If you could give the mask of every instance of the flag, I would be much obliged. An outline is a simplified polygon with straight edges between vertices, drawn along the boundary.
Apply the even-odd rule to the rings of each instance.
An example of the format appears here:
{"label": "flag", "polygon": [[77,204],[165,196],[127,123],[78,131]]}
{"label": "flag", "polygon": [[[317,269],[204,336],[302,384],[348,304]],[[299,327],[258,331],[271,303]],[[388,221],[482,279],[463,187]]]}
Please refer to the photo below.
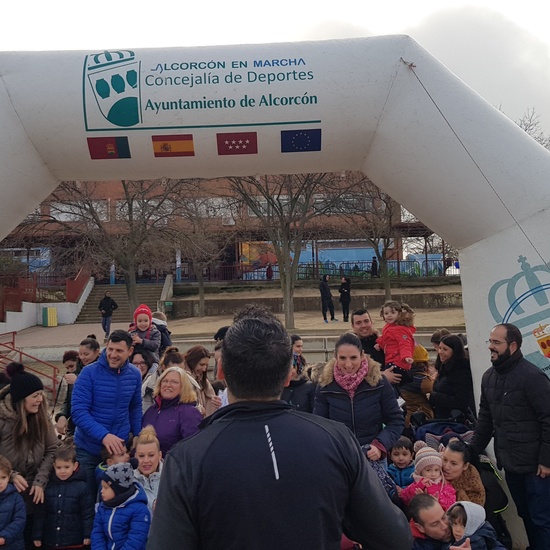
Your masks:
{"label": "flag", "polygon": [[300,130],[289,130],[281,131],[281,153],[293,152],[321,151],[321,129],[304,129]]}
{"label": "flag", "polygon": [[226,133],[216,134],[217,138],[218,155],[230,155],[253,154],[258,154],[257,139],[257,132],[241,132],[239,133]]}
{"label": "flag", "polygon": [[153,148],[155,157],[191,156],[194,156],[194,151],[193,134],[183,134],[181,135],[168,135],[152,136]]}
{"label": "flag", "polygon": [[128,140],[128,137],[99,137],[95,138],[87,138],[87,141],[91,159],[110,159],[131,158]]}

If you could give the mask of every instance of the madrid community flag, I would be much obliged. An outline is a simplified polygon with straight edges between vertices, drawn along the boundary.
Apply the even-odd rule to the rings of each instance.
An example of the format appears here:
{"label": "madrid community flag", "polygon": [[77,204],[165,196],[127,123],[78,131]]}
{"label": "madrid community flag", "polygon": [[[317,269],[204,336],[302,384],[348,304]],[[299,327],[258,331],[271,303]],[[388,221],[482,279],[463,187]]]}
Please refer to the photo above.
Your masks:
{"label": "madrid community flag", "polygon": [[195,154],[194,149],[193,134],[182,134],[180,135],[166,135],[152,136],[153,149],[155,157],[193,156]]}
{"label": "madrid community flag", "polygon": [[321,129],[300,129],[298,130],[289,130],[281,131],[281,153],[296,152],[317,151],[321,151]]}
{"label": "madrid community flag", "polygon": [[131,158],[128,140],[128,137],[98,137],[94,138],[87,138],[87,141],[91,159],[114,159]]}
{"label": "madrid community flag", "polygon": [[254,154],[258,154],[257,133],[255,132],[241,132],[237,133],[222,133],[216,134],[217,140],[218,155],[231,155]]}

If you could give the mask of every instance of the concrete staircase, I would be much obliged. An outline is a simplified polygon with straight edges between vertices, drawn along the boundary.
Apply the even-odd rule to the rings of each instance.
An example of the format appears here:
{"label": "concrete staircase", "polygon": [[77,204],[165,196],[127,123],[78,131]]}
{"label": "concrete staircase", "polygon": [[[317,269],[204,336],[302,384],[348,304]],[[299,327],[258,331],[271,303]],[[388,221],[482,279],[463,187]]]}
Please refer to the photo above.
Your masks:
{"label": "concrete staircase", "polygon": [[[110,292],[111,297],[115,300],[119,307],[114,313],[112,318],[112,322],[120,322],[131,323],[133,316],[133,309],[131,312],[128,302],[125,285],[122,284],[118,285],[96,285],[89,296],[75,323],[93,323],[100,322],[101,315],[98,309],[98,306],[106,291]],[[163,284],[137,284],[137,294],[139,303],[143,303],[149,306],[153,312],[157,309],[157,302],[160,298],[163,286]]]}

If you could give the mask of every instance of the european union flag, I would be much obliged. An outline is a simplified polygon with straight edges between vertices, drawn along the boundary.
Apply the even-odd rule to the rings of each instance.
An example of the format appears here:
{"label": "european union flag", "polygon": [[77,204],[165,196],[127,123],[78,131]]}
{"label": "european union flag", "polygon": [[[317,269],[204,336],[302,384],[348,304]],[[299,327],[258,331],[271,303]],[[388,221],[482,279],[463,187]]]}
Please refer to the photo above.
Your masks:
{"label": "european union flag", "polygon": [[321,129],[303,129],[299,130],[289,130],[281,131],[281,153],[293,152],[321,151]]}

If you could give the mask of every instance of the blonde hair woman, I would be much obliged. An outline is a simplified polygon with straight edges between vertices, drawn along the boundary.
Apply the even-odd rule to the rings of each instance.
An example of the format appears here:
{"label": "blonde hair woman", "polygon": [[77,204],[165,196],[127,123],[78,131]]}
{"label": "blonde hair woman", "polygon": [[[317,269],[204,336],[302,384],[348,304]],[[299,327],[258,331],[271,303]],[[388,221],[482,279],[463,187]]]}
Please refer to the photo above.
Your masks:
{"label": "blonde hair woman", "polygon": [[154,507],[158,492],[162,470],[162,458],[163,454],[160,448],[160,443],[158,439],[154,428],[151,425],[144,427],[134,442],[135,452],[135,456],[138,461],[137,469],[134,470],[134,477],[143,487],[147,496],[148,502],[148,507],[151,513],[154,511]]}
{"label": "blonde hair woman", "polygon": [[196,405],[196,394],[190,381],[184,370],[178,367],[170,367],[163,372],[158,379],[153,394],[155,403],[143,414],[142,425],[146,426],[150,425],[154,427],[160,444],[160,449],[164,456],[175,443],[197,432],[199,424],[203,417]]}

